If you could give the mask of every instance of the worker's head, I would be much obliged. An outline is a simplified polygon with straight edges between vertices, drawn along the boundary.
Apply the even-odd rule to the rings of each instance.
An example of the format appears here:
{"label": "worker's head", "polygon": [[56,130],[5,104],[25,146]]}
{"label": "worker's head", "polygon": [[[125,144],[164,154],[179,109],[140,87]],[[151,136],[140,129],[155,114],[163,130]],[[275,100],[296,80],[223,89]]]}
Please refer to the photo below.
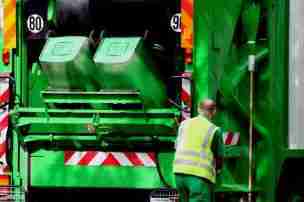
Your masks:
{"label": "worker's head", "polygon": [[198,111],[200,115],[204,116],[209,119],[212,119],[216,113],[216,104],[212,99],[206,98],[208,99],[204,99],[201,103],[200,101],[198,108]]}

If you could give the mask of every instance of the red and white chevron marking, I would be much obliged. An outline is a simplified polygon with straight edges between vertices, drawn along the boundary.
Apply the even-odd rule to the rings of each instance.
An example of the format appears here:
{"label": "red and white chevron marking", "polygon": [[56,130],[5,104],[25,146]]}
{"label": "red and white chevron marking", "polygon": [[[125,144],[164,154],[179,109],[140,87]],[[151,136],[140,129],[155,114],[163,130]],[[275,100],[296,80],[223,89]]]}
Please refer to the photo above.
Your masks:
{"label": "red and white chevron marking", "polygon": [[182,72],[182,77],[185,77],[183,78],[182,79],[181,98],[181,102],[183,110],[182,113],[182,120],[185,120],[191,117],[191,86],[192,88],[191,83],[192,73],[190,72],[184,72],[183,74]]}
{"label": "red and white chevron marking", "polygon": [[227,132],[225,133],[224,133],[223,137],[223,141],[225,145],[230,146],[234,146],[239,144],[240,140],[240,133],[236,132],[235,133],[231,132]]}
{"label": "red and white chevron marking", "polygon": [[132,166],[130,167],[139,166],[152,167],[156,167],[156,162],[155,153],[151,152],[146,153],[144,152],[110,152],[90,151],[64,151],[64,164],[68,166],[77,166],[75,165],[84,166]]}
{"label": "red and white chevron marking", "polygon": [[13,201],[13,198],[12,198],[10,193],[11,191],[9,187],[5,186],[2,186],[2,188],[0,184],[0,201],[2,202]]}
{"label": "red and white chevron marking", "polygon": [[9,80],[8,76],[10,76],[6,74],[4,75],[0,75],[0,104],[2,107],[0,110],[0,175],[4,175],[8,173],[9,169],[8,164],[6,160],[7,150],[7,134],[9,122],[9,115],[8,108],[5,104],[9,102],[10,91],[9,90]]}
{"label": "red and white chevron marking", "polygon": [[1,102],[0,104],[2,104],[9,101],[10,92],[9,88],[9,84],[8,79],[2,79],[0,78],[1,79],[0,82],[1,82],[0,85],[0,102]]}

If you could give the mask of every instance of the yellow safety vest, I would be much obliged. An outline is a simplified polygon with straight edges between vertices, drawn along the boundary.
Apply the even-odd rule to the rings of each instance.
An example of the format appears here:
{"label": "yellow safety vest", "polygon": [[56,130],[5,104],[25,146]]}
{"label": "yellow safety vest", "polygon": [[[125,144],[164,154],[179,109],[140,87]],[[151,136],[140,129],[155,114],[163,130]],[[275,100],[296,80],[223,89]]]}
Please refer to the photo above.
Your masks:
{"label": "yellow safety vest", "polygon": [[176,145],[176,152],[173,167],[173,172],[176,173],[186,174],[198,176],[207,179],[215,184],[216,174],[214,163],[214,158],[213,153],[211,149],[212,141],[215,133],[218,128],[208,120],[201,116],[197,116],[197,117],[184,121],[181,126],[179,132],[178,141]]}

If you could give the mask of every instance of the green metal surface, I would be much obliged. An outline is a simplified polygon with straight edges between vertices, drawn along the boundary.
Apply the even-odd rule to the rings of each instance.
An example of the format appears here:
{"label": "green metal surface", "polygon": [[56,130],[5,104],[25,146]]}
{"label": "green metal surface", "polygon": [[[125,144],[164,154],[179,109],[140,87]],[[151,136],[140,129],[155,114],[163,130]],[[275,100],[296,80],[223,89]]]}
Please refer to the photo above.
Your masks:
{"label": "green metal surface", "polygon": [[[155,167],[126,167],[104,166],[64,166],[64,156],[62,151],[56,151],[40,150],[32,153],[31,156],[31,164],[32,168],[31,173],[31,185],[37,187],[73,187],[116,188],[156,188],[162,186],[164,186],[160,180],[157,171]],[[169,163],[165,165],[166,169],[164,175],[166,176],[170,176],[170,169],[166,168],[171,165],[169,164],[173,157],[172,153],[160,153],[159,156],[162,163]],[[46,170],[57,171],[50,175],[45,174]],[[171,184],[173,183],[171,177],[166,177],[166,180]]]}
{"label": "green metal surface", "polygon": [[[241,23],[241,19],[246,7],[251,1],[239,0],[229,1],[218,0],[214,1],[196,1],[196,14],[195,32],[196,36],[194,52],[194,64],[195,86],[195,103],[208,96],[217,100],[219,107],[219,111],[216,122],[223,128],[241,132],[241,147],[245,155],[237,160],[231,159],[226,159],[224,168],[219,178],[219,187],[225,185],[242,184],[245,192],[248,186],[248,152],[249,102],[249,74],[247,70],[247,56],[251,50],[246,47],[246,37]],[[257,58],[257,64],[254,106],[254,190],[264,190],[257,194],[257,201],[277,201],[276,194],[279,178],[283,171],[282,167],[283,161],[291,156],[285,152],[288,123],[286,119],[287,113],[288,84],[287,79],[287,62],[288,51],[287,46],[288,42],[287,9],[288,1],[262,1],[254,1],[262,5],[256,50]],[[289,179],[291,184],[293,179]]]}
{"label": "green metal surface", "polygon": [[40,55],[39,60],[43,70],[46,74],[48,78],[49,84],[50,89],[84,90],[89,91],[99,90],[101,87],[101,80],[97,78],[98,74],[97,70],[91,58],[91,53],[89,47],[89,43],[88,38],[84,37],[74,37],[52,37],[48,39]]}
{"label": "green metal surface", "polygon": [[154,107],[159,108],[165,106],[167,99],[165,85],[160,76],[161,72],[158,68],[147,48],[145,47],[143,38],[135,37],[126,37],[124,38],[114,37],[112,38],[105,38],[98,47],[94,57],[94,61],[100,72],[100,79],[104,81],[103,86],[104,89],[120,89],[137,90],[140,92],[140,96],[146,107]]}
{"label": "green metal surface", "polygon": [[115,90],[117,91],[110,90],[112,91],[101,90],[103,91],[93,92],[76,92],[54,91],[45,91],[41,92],[42,97],[44,102],[47,104],[61,104],[65,103],[72,104],[70,103],[79,104],[83,103],[94,104],[142,104],[142,100],[139,97],[139,92],[137,91]]}
{"label": "green metal surface", "polygon": [[[96,167],[84,166],[68,166],[64,165],[64,150],[71,148],[83,150],[87,150],[92,147],[101,151],[112,149],[113,140],[116,145],[119,143],[122,150],[138,148],[155,142],[155,137],[159,143],[166,142],[173,145],[174,139],[163,137],[168,136],[174,137],[176,132],[175,128],[176,126],[175,117],[179,114],[175,109],[137,110],[83,110],[64,109],[24,108],[20,108],[12,114],[15,121],[16,130],[21,131],[26,131],[26,133],[14,135],[20,139],[13,145],[34,149],[30,153],[30,158],[29,162],[31,166],[28,174],[26,173],[30,165],[22,161],[17,162],[21,167],[21,179],[29,175],[30,185],[34,187],[60,187],[73,188],[78,187],[113,188],[155,188],[163,186],[156,168],[142,167],[114,167],[100,166]],[[171,167],[173,156],[173,152],[160,154],[161,169],[168,183],[173,184],[171,172]],[[96,128],[96,133],[91,133],[88,129],[88,123]],[[18,148],[19,152],[15,158],[20,159],[23,154]],[[152,151],[157,151],[158,144],[152,145]],[[46,173],[46,169],[56,171],[56,174]],[[15,176],[17,182],[19,177]],[[134,136],[140,136],[135,139]]]}
{"label": "green metal surface", "polygon": [[16,111],[15,124],[16,127],[26,127],[30,126],[29,133],[44,133],[48,134],[57,133],[61,134],[78,133],[89,133],[87,126],[90,124],[96,128],[96,133],[116,134],[135,135],[171,136],[175,136],[176,126],[176,121],[175,119],[177,111],[173,109],[172,110],[168,109],[146,110],[147,111],[139,110],[132,110],[134,111],[127,110],[121,111],[105,110],[66,110],[52,109],[46,110],[42,108],[31,109],[21,108]]}
{"label": "green metal surface", "polygon": [[[63,151],[71,146],[82,151],[92,146],[100,150],[107,149],[102,143],[102,138],[117,137],[119,141],[126,140],[125,149],[136,142],[144,142],[143,145],[155,138],[162,143],[173,143],[176,133],[178,111],[170,108],[155,109],[165,106],[166,94],[164,82],[159,76],[163,76],[139,38],[104,38],[95,53],[94,65],[91,52],[84,53],[86,60],[73,60],[70,65],[63,64],[58,76],[49,76],[58,63],[65,62],[61,59],[41,69],[37,57],[30,63],[23,27],[23,0],[17,0],[18,26],[18,47],[13,59],[15,84],[13,109],[11,113],[12,127],[12,176],[14,185],[41,187],[68,187],[73,188],[88,187],[155,188],[163,186],[155,168],[141,168],[64,166]],[[198,102],[206,97],[214,98],[218,105],[218,113],[215,122],[226,130],[241,132],[240,145],[236,147],[226,147],[225,152],[225,163],[217,181],[216,191],[225,193],[248,193],[248,143],[249,111],[249,78],[247,57],[252,51],[247,45],[248,35],[254,34],[249,30],[244,28],[242,18],[247,7],[254,1],[246,0],[214,0],[210,1],[196,0],[195,4],[194,29],[194,63],[185,67],[193,71],[193,106],[194,114]],[[287,62],[288,48],[288,1],[280,0],[255,0],[261,9],[255,50],[257,67],[255,74],[254,153],[254,185],[253,189],[259,202],[274,202],[280,199],[278,188],[288,160],[292,158],[296,163],[289,167],[291,173],[298,161],[303,161],[303,150],[292,151],[287,149],[286,145],[288,130],[288,67]],[[173,149],[168,146],[161,147],[169,151],[160,153],[160,166],[165,178],[170,184],[174,185],[172,170]],[[61,86],[73,85],[77,90],[72,92],[58,88],[51,92],[48,87],[53,82]],[[108,104],[135,104],[144,104],[142,109],[126,108],[118,109]],[[137,98],[137,93],[122,93],[112,89],[127,90],[138,90],[142,99]],[[105,108],[97,110],[84,104],[107,104]],[[59,53],[65,58],[64,49],[60,49]],[[290,178],[287,184],[292,184],[294,177]],[[97,131],[88,130],[88,124]],[[49,21],[53,14],[49,12]],[[104,87],[107,91],[98,91]],[[151,149],[156,152],[159,147]],[[73,54],[79,53],[73,49]],[[67,40],[68,36],[60,39]]]}
{"label": "green metal surface", "polygon": [[224,157],[227,161],[230,158],[236,158],[237,160],[243,156],[245,156],[248,154],[242,149],[244,149],[243,147],[235,146],[225,146],[224,149]]}

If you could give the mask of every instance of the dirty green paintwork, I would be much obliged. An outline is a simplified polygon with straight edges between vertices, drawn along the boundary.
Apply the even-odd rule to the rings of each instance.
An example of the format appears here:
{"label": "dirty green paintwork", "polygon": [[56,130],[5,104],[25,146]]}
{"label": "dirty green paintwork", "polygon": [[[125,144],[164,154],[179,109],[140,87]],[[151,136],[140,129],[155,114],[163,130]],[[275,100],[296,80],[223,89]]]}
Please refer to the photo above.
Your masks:
{"label": "dirty green paintwork", "polygon": [[[240,0],[228,1],[216,0],[214,1],[196,1],[196,11],[200,8],[201,13],[196,12],[194,62],[194,73],[196,81],[196,102],[207,96],[217,100],[219,107],[217,122],[223,128],[241,132],[241,144],[244,150],[247,150],[249,118],[249,74],[247,70],[247,55],[251,52],[246,46],[246,39],[240,24],[241,17],[247,4],[251,1]],[[263,17],[259,16],[264,24],[260,23],[259,27],[264,26],[264,36],[258,34],[256,51],[257,59],[257,70],[255,74],[254,126],[255,130],[254,159],[254,189],[262,191],[257,196],[257,201],[276,201],[277,187],[282,171],[282,165],[285,159],[289,157],[286,152],[287,128],[287,89],[288,85],[287,76],[287,60],[288,54],[287,50],[288,16],[288,1],[281,1],[254,1],[262,6]],[[248,184],[248,150],[246,155],[241,157],[237,162],[227,160],[222,174],[219,181],[219,185],[232,184],[243,184],[246,191]],[[203,75],[202,71],[209,72]]]}
{"label": "dirty green paintwork", "polygon": [[[13,184],[25,187],[31,186],[40,187],[103,187],[153,188],[163,186],[154,168],[103,168],[65,167],[63,163],[63,147],[70,141],[73,148],[85,150],[88,143],[102,150],[106,147],[101,142],[101,138],[109,128],[122,127],[124,132],[135,125],[143,131],[142,135],[155,136],[162,142],[173,142],[176,128],[175,118],[179,115],[172,109],[152,109],[147,111],[143,109],[139,112],[125,113],[121,118],[119,112],[76,109],[55,109],[45,105],[70,102],[77,103],[97,103],[99,94],[86,94],[82,96],[62,92],[41,94],[46,91],[48,84],[48,77],[36,62],[28,66],[27,46],[22,25],[22,0],[17,0],[18,12],[18,43],[17,54],[13,59],[15,63],[14,76],[16,83],[14,108],[11,114],[14,128],[12,132],[13,145],[12,150]],[[249,78],[247,57],[251,50],[246,45],[247,40],[242,27],[241,17],[247,6],[253,2],[249,0],[209,0],[195,0],[194,32],[194,58],[193,65],[186,68],[193,70],[193,78],[194,92],[193,110],[201,99],[208,97],[216,99],[219,107],[215,122],[226,130],[240,131],[241,137],[241,147],[227,148],[224,167],[217,181],[216,191],[225,193],[238,192],[246,193],[248,189],[248,136],[249,114]],[[254,126],[255,130],[254,159],[254,190],[257,194],[257,201],[264,202],[275,202],[280,196],[277,192],[278,186],[286,160],[290,158],[302,160],[304,151],[289,151],[286,147],[287,136],[288,84],[287,46],[288,42],[287,29],[288,23],[288,1],[280,0],[256,0],[255,3],[261,6],[260,22],[255,51],[256,56],[257,68],[255,75],[255,100]],[[160,165],[166,179],[170,184],[174,184],[171,168],[173,154],[172,150],[160,154]],[[100,128],[99,135],[89,134],[84,124],[95,124],[96,128]],[[287,184],[292,184],[297,179],[292,178]],[[113,95],[113,102],[121,100]],[[124,102],[130,102],[129,96]],[[106,127],[102,127],[102,123],[107,123]],[[130,145],[135,142],[131,138]],[[145,62],[140,60],[141,66]],[[30,168],[28,162],[33,163]],[[108,97],[105,102],[110,102]],[[130,131],[127,136],[132,136]],[[169,149],[165,147],[160,149]],[[54,172],[45,172],[49,170]]]}
{"label": "dirty green paintwork", "polygon": [[95,91],[101,89],[101,83],[98,77],[98,72],[92,60],[92,54],[89,48],[89,42],[88,38],[84,37],[74,37],[49,37],[43,49],[39,58],[39,61],[43,70],[47,76],[50,89],[81,90],[86,91]]}
{"label": "dirty green paintwork", "polygon": [[142,101],[139,96],[141,94],[137,91],[133,91],[119,90],[114,91],[100,90],[102,91],[94,92],[81,92],[49,91],[43,91],[42,90],[41,95],[43,99],[46,104],[53,104],[58,103],[56,104],[71,103],[78,103],[107,104],[142,104]]}
{"label": "dirty green paintwork", "polygon": [[[31,80],[30,107],[24,108],[15,107],[11,117],[16,131],[14,162],[14,182],[18,186],[23,178],[29,179],[28,183],[21,186],[46,187],[91,187],[142,188],[152,188],[163,186],[158,175],[156,168],[125,168],[97,167],[93,168],[85,167],[70,167],[64,166],[63,161],[64,150],[71,148],[75,150],[86,150],[93,147],[101,151],[112,149],[108,140],[121,141],[124,145],[123,150],[134,149],[134,144],[150,144],[155,141],[173,144],[176,131],[176,120],[179,116],[179,112],[174,108],[148,108],[139,97],[139,92],[134,90],[114,89],[98,91],[83,91],[58,90],[54,89],[54,84],[50,90],[48,84],[55,83],[55,87],[60,81],[86,85],[78,76],[66,81],[60,75],[50,78],[50,74],[57,73],[58,62],[63,64],[61,72],[69,74],[64,63],[70,63],[71,70],[77,70],[78,63],[72,62],[77,58],[77,54],[67,58],[63,48],[55,54],[63,57],[62,61],[52,57],[52,41],[65,40],[64,38],[50,38],[40,57],[40,66],[34,62],[30,76]],[[167,182],[173,185],[170,166],[173,156],[171,151],[167,154],[160,156],[162,169]],[[63,109],[56,109],[56,104],[77,104],[81,105],[94,104],[105,104],[102,109],[96,110],[91,108]],[[124,110],[112,110],[110,104],[141,104],[140,109]],[[89,133],[88,124],[95,128],[96,133]],[[29,161],[18,161],[22,156],[28,156]],[[44,151],[43,159],[40,153],[35,151],[37,147]],[[51,169],[59,175],[44,172]],[[157,145],[147,151],[156,151]],[[80,38],[74,37],[69,39],[76,41]],[[27,151],[18,150],[19,145]],[[150,179],[144,182],[143,178]],[[98,178],[100,183],[95,183]],[[81,46],[81,42],[76,44]],[[111,79],[109,82],[115,83]],[[45,174],[41,178],[41,173]]]}
{"label": "dirty green paintwork", "polygon": [[[110,135],[114,133],[122,135],[126,134],[138,136],[139,135],[152,135],[158,133],[156,136],[175,136],[176,117],[178,113],[175,109],[138,110],[83,110],[45,109],[41,108],[32,109],[20,108],[13,113],[17,114],[13,118],[13,122],[16,127],[31,127],[27,128],[30,135],[32,133],[37,134],[42,129],[41,133],[52,134],[52,133],[56,134],[65,133],[65,131],[70,131],[66,133],[80,133],[80,134],[89,133],[87,126],[89,124],[93,125],[96,129],[98,134],[100,128],[100,133],[104,132]],[[81,127],[83,129],[78,132],[77,127]]]}
{"label": "dirty green paintwork", "polygon": [[[38,187],[89,187],[128,188],[156,188],[162,186],[164,186],[160,180],[157,171],[155,167],[125,167],[121,168],[113,166],[90,166],[92,167],[84,166],[61,166],[64,159],[63,153],[59,151],[38,150],[31,154],[32,170],[31,169],[32,178],[31,185]],[[173,156],[169,153],[160,153],[159,157],[167,170],[171,167],[170,163]],[[45,169],[57,171],[52,175],[45,175]],[[171,175],[167,175],[166,180],[171,184],[173,183]]]}
{"label": "dirty green paintwork", "polygon": [[145,107],[164,107],[167,99],[165,85],[160,76],[161,71],[153,60],[151,55],[145,46],[143,38],[139,37],[126,37],[122,38],[118,37],[114,37],[110,38],[104,38],[100,44],[94,56],[94,61],[100,73],[100,78],[103,82],[103,89],[114,89],[137,90],[140,92],[140,98],[143,100]]}

